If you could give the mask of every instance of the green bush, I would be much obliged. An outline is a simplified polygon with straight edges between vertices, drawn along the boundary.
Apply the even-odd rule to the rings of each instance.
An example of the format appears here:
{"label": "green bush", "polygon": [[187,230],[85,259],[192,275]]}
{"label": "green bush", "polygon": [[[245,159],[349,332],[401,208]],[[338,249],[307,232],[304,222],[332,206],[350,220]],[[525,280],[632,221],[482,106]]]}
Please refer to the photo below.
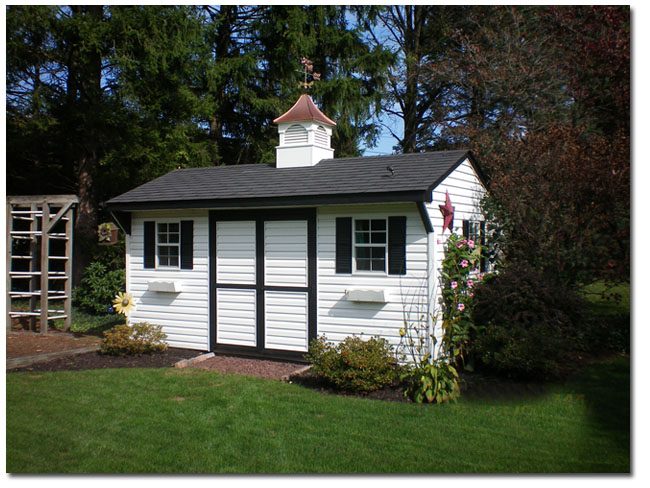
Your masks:
{"label": "green bush", "polygon": [[73,294],[73,300],[80,309],[88,313],[102,315],[107,313],[113,299],[116,294],[125,288],[125,273],[124,269],[111,270],[109,271],[105,265],[98,261],[93,261],[84,271],[80,286],[75,288]]}
{"label": "green bush", "polygon": [[162,327],[158,325],[154,325],[145,322],[132,325],[134,326],[122,325],[116,326],[104,333],[104,338],[101,347],[101,353],[111,355],[129,355],[164,352],[167,348],[166,340],[167,336],[162,331]]}
{"label": "green bush", "polygon": [[365,340],[358,336],[348,337],[337,345],[327,342],[324,336],[312,340],[306,359],[312,363],[314,373],[324,379],[336,388],[346,391],[365,392],[377,390],[391,383],[397,379],[399,370],[390,345],[385,339],[376,337]]}
{"label": "green bush", "polygon": [[431,363],[423,363],[419,366],[408,371],[401,376],[401,380],[405,383],[406,388],[404,394],[417,403],[445,403],[453,401],[455,402],[460,395],[459,378],[457,371],[448,361],[442,360],[438,360]]}
{"label": "green bush", "polygon": [[486,279],[475,291],[473,319],[477,327],[472,345],[472,353],[479,366],[505,376],[520,379],[539,379],[558,375],[561,358],[567,352],[578,347],[580,332],[584,325],[584,304],[578,296],[548,277],[543,276],[529,265],[519,263],[508,266],[501,272]]}

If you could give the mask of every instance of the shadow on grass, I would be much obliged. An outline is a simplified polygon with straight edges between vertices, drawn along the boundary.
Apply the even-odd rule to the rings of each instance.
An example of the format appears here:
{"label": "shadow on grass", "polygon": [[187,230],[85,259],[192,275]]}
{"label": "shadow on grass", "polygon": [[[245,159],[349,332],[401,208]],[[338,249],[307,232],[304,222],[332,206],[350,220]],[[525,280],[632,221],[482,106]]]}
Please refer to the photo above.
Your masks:
{"label": "shadow on grass", "polygon": [[101,336],[103,332],[110,329],[116,325],[123,324],[125,323],[125,319],[123,315],[116,314],[98,315],[89,314],[73,306],[72,317],[71,331],[77,333],[81,333]]}
{"label": "shadow on grass", "polygon": [[577,374],[569,383],[569,388],[577,394],[583,394],[587,408],[588,420],[594,428],[611,436],[621,447],[630,448],[630,359],[626,356],[621,356],[616,358],[598,363]]}

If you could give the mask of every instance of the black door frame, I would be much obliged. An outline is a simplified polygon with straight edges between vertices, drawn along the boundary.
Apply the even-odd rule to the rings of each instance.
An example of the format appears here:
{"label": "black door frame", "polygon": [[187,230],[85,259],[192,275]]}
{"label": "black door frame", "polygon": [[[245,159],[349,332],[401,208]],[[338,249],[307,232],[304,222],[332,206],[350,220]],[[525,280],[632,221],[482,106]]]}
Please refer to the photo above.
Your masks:
{"label": "black door frame", "polygon": [[[209,285],[210,351],[254,357],[300,361],[304,361],[304,352],[265,349],[264,341],[265,319],[265,291],[307,292],[308,300],[308,343],[317,337],[317,277],[316,244],[316,208],[292,208],[290,209],[231,210],[213,210],[209,212]],[[264,285],[264,278],[264,222],[279,220],[307,220],[307,251],[308,263],[306,287]],[[217,283],[216,276],[216,221],[255,221],[256,228],[255,241],[256,276],[255,284],[239,284]],[[256,290],[256,329],[257,343],[255,347],[217,344],[217,318],[217,288],[245,289]]]}

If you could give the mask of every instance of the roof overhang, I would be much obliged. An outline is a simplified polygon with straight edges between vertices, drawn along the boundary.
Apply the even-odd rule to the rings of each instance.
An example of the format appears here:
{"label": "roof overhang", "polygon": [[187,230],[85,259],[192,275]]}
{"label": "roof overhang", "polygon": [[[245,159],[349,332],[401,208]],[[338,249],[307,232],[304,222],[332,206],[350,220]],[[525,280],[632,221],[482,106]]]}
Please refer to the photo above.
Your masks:
{"label": "roof overhang", "polygon": [[278,207],[313,206],[343,204],[429,202],[431,201],[431,192],[417,190],[415,191],[380,192],[367,193],[295,196],[218,199],[152,201],[107,203],[107,207],[111,212],[124,211],[182,209],[208,209],[233,208]]}

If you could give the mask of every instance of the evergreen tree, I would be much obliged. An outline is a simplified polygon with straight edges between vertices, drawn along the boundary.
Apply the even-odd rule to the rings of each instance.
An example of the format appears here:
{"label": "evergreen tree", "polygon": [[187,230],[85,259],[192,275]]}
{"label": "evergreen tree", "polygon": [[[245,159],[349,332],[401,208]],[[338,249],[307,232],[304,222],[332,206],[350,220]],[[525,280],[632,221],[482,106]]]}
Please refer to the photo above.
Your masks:
{"label": "evergreen tree", "polygon": [[349,24],[344,7],[300,6],[161,6],[8,6],[7,11],[7,193],[76,193],[80,199],[76,222],[75,277],[85,268],[101,215],[100,202],[178,167],[273,161],[278,132],[271,122],[299,98],[299,59],[309,56],[323,75],[311,91],[325,112],[339,123],[334,140],[337,156],[357,155],[361,141],[372,143],[377,130],[370,116],[381,96],[382,76],[391,58],[384,49],[371,49],[362,41],[360,31]]}

